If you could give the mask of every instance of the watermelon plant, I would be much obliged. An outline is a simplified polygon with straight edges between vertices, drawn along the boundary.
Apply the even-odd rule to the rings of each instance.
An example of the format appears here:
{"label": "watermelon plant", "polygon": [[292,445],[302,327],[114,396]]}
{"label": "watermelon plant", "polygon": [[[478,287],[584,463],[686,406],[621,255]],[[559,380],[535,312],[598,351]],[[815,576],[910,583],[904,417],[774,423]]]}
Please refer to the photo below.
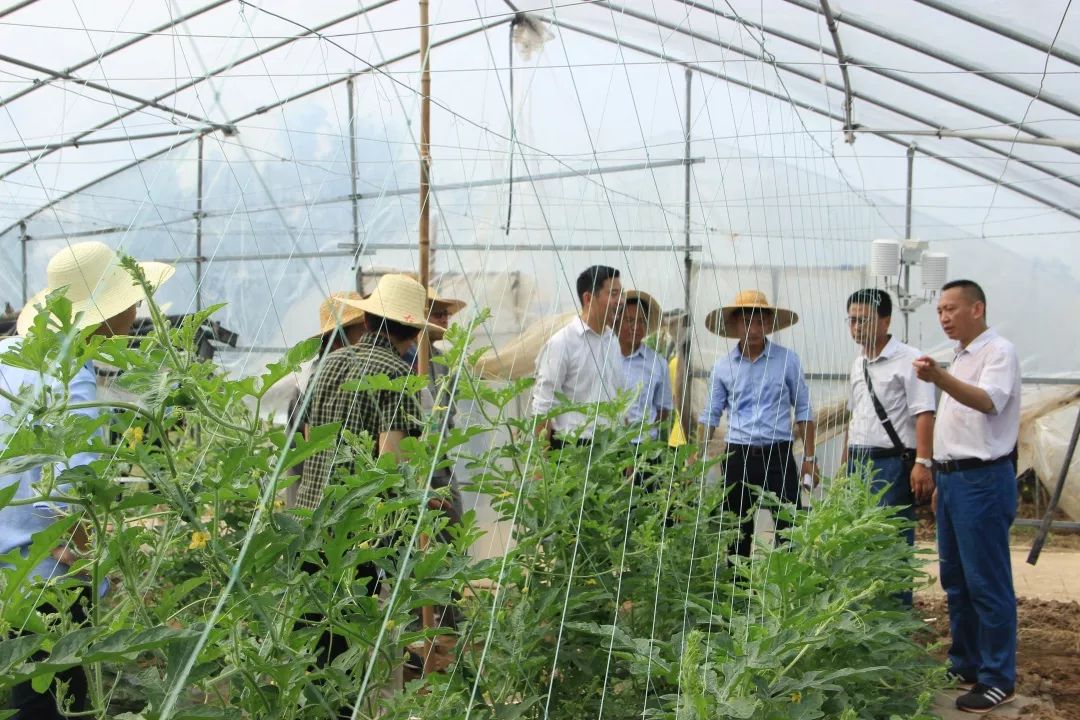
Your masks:
{"label": "watermelon plant", "polygon": [[[896,591],[918,580],[897,517],[877,504],[861,474],[836,481],[810,513],[794,513],[784,544],[759,548],[749,563],[727,556],[738,522],[721,511],[723,488],[690,446],[673,452],[655,443],[634,444],[636,433],[604,429],[591,444],[550,452],[533,443],[532,422],[511,412],[528,381],[489,387],[464,372],[478,354],[469,343],[482,319],[448,332],[447,373],[438,396],[472,404],[480,421],[455,429],[437,412],[423,437],[404,442],[405,464],[374,458],[372,438],[344,435],[352,461],[315,511],[283,507],[286,470],[338,439],[337,426],[313,427],[306,439],[273,422],[261,405],[268,390],[317,353],[313,343],[302,343],[258,377],[228,378],[194,352],[195,331],[213,308],[172,329],[151,305],[156,330],[135,345],[74,330],[62,297],[49,299],[58,325],[37,324],[3,363],[47,372],[63,386],[88,362],[104,362],[122,371],[117,381],[133,400],[93,402],[100,415],[83,415],[63,392],[5,393],[17,413],[0,459],[0,476],[32,463],[47,466],[36,498],[15,499],[11,488],[0,489],[0,507],[60,496],[69,510],[29,550],[0,557],[0,695],[21,681],[46,690],[59,672],[78,665],[88,670],[93,718],[362,718],[829,717],[924,717],[942,670],[912,638],[921,624],[893,601]],[[432,469],[455,462],[469,464],[472,485],[514,529],[506,556],[476,562],[468,551],[481,533],[471,512],[455,527],[430,509]],[[88,528],[90,546],[65,577],[42,583],[28,572],[79,524]],[[440,633],[451,650],[449,666],[388,692],[410,646],[418,648]],[[461,619],[455,631],[426,629],[416,620],[419,607],[455,606]],[[85,624],[43,608],[69,605],[88,587],[109,589],[88,605]],[[98,455],[89,465],[51,470],[53,463],[89,447]],[[328,663],[320,661],[328,637],[343,640],[349,648]],[[613,421],[623,409],[615,403],[579,409]],[[505,438],[476,453],[477,436]],[[371,592],[371,575],[384,579],[381,598]],[[399,379],[399,393],[416,389]]]}

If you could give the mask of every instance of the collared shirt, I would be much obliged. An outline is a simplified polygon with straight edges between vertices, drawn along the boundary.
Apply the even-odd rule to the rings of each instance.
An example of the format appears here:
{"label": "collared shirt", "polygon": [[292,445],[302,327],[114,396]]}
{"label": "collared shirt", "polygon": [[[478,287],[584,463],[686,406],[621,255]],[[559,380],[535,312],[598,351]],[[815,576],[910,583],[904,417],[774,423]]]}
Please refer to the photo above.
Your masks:
{"label": "collared shirt", "polygon": [[[668,363],[654,350],[643,343],[628,356],[623,356],[623,374],[627,389],[634,393],[634,401],[627,412],[626,421],[631,426],[650,426],[656,422],[661,411],[672,411],[674,406]],[[658,437],[658,428],[652,427],[649,434],[652,438]]]}
{"label": "collared shirt", "polygon": [[[29,549],[33,535],[49,527],[66,507],[62,503],[44,501],[28,505],[8,506],[0,509],[0,556],[18,548],[24,552]],[[0,385],[5,391],[23,397],[36,397],[45,386],[62,393],[60,380],[43,373],[0,364]],[[97,385],[93,365],[89,363],[76,373],[67,389],[69,403],[93,402],[97,397]],[[40,482],[42,476],[41,465],[17,473],[0,476],[0,488],[18,485],[13,500],[19,500],[39,496],[39,491],[33,487]],[[9,400],[0,396],[0,449],[6,448],[11,437],[20,426],[34,424],[33,418],[18,418]],[[69,567],[49,557],[36,566],[31,575],[46,579],[66,573]],[[69,468],[87,464],[98,456],[92,453],[77,453],[64,462],[55,464],[56,475]],[[22,339],[17,337],[0,340],[0,355],[17,350]],[[70,412],[92,417],[97,416],[100,410],[93,408]],[[66,492],[68,486],[58,485],[55,490],[62,495]]]}
{"label": "collared shirt", "polygon": [[[368,433],[377,443],[380,432],[400,431],[412,436],[419,436],[422,431],[422,413],[417,397],[410,393],[385,390],[352,391],[340,389],[343,383],[381,375],[394,379],[410,375],[410,368],[397,354],[388,340],[382,335],[369,333],[362,336],[356,344],[331,352],[315,370],[308,391],[311,395],[303,418],[310,428],[340,421],[342,428],[357,434]],[[315,508],[321,503],[325,486],[333,477],[335,470],[352,465],[352,457],[340,436],[334,447],[315,454],[305,461],[296,502],[302,507]]]}
{"label": "collared shirt", "polygon": [[987,461],[1010,455],[1018,440],[1021,391],[1019,360],[1014,345],[991,329],[987,329],[963,349],[958,347],[956,357],[947,371],[961,381],[978,386],[988,394],[993,404],[993,412],[985,413],[963,405],[946,393],[942,393],[935,424],[934,443],[934,459],[940,461],[974,458]]}
{"label": "collared shirt", "polygon": [[808,388],[805,382],[800,360],[795,352],[770,341],[766,341],[764,352],[753,361],[744,358],[738,345],[732,352],[718,360],[711,374],[709,397],[700,418],[701,424],[716,428],[724,411],[729,410],[727,443],[743,445],[762,445],[780,442],[789,442],[793,439],[791,410],[795,410],[795,422],[813,421],[813,417]]}
{"label": "collared shirt", "polygon": [[935,389],[932,384],[918,379],[912,363],[922,354],[917,350],[891,336],[878,357],[869,360],[863,351],[855,358],[850,373],[852,393],[849,402],[851,418],[848,430],[848,443],[853,446],[881,448],[893,448],[894,446],[877,414],[865,380],[863,366],[865,361],[876,395],[905,447],[911,449],[916,447],[916,415],[926,412],[934,412],[936,405]]}
{"label": "collared shirt", "polygon": [[[599,334],[589,328],[581,318],[577,317],[551,337],[542,349],[536,363],[536,379],[532,394],[532,411],[534,415],[548,413],[557,403],[557,394],[565,395],[570,402],[595,404],[616,399],[618,391],[624,387],[622,368],[622,356],[617,339],[611,329],[606,327]],[[587,416],[579,412],[566,412],[553,418],[552,425],[556,435],[565,435],[581,428],[583,437],[592,437],[593,427],[583,427]]]}

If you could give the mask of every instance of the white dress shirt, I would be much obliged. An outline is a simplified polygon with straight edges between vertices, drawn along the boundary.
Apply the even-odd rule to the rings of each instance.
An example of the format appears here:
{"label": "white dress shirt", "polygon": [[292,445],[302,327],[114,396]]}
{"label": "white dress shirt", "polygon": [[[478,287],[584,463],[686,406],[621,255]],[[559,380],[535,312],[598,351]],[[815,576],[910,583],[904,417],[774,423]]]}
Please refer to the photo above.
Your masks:
{"label": "white dress shirt", "polygon": [[934,459],[940,461],[975,458],[985,460],[991,460],[1007,456],[1013,451],[1018,439],[1021,390],[1019,361],[1014,345],[991,329],[987,329],[963,349],[958,348],[956,356],[948,372],[961,381],[975,385],[988,393],[993,405],[993,411],[987,414],[966,406],[943,392],[937,414],[934,438]]}
{"label": "white dress shirt", "polygon": [[[901,342],[891,336],[879,355],[868,361],[867,366],[874,390],[895,430],[906,448],[916,448],[916,415],[926,412],[934,412],[936,404],[935,388],[932,384],[918,379],[912,362],[922,355],[918,350]],[[848,443],[852,446],[883,448],[894,447],[877,414],[865,380],[863,366],[866,356],[863,350],[855,359],[850,372],[851,394],[849,405],[851,416],[848,432]]]}
{"label": "white dress shirt", "polygon": [[[607,327],[599,334],[590,329],[579,316],[553,335],[542,348],[536,364],[536,379],[532,394],[532,413],[537,415],[549,412],[557,403],[557,394],[563,394],[570,402],[594,404],[614,400],[624,385],[622,368],[623,360],[618,341],[611,329]],[[593,427],[582,427],[586,423],[586,415],[579,412],[567,412],[553,418],[552,424],[556,435],[565,435],[581,428],[583,437],[592,437]]]}

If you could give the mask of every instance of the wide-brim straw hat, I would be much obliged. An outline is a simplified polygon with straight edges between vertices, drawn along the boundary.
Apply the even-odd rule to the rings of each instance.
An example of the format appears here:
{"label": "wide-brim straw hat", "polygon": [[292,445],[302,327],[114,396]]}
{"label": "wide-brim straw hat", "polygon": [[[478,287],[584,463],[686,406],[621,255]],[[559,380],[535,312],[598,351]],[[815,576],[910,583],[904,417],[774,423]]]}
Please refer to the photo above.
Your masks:
{"label": "wide-brim straw hat", "polygon": [[662,309],[658,302],[650,295],[642,291],[634,290],[628,290],[623,293],[623,301],[624,305],[631,302],[636,302],[644,305],[648,320],[647,327],[647,334],[652,335],[659,331],[662,325],[663,319]]}
{"label": "wide-brim straw hat", "polygon": [[427,293],[423,285],[405,274],[386,274],[381,277],[374,291],[368,296],[358,300],[343,298],[342,302],[364,312],[419,329],[437,332],[446,331],[443,327],[427,322]]}
{"label": "wide-brim straw hat", "polygon": [[348,300],[362,300],[363,298],[359,293],[351,291],[333,293],[322,302],[319,308],[319,330],[311,337],[324,337],[339,328],[344,328],[364,322],[365,314],[362,310],[344,302]]}
{"label": "wide-brim straw hat", "polygon": [[[146,298],[146,293],[129,272],[120,265],[121,258],[113,249],[101,242],[91,241],[71,245],[57,252],[49,261],[46,272],[47,286],[27,301],[16,322],[18,335],[26,335],[50,293],[60,290],[71,304],[75,327],[82,328],[99,324],[121,313]],[[139,262],[151,289],[155,289],[171,277],[175,270],[173,266],[157,262]]]}
{"label": "wide-brim straw hat", "polygon": [[427,290],[427,297],[432,306],[438,304],[444,306],[449,316],[452,316],[466,307],[467,302],[457,299],[439,296],[433,287],[429,286]]}
{"label": "wide-brim straw hat", "polygon": [[[461,310],[466,306],[465,302],[461,300],[439,296],[436,292],[433,287],[429,286],[427,290],[427,294],[429,305],[432,311],[438,305],[443,306],[449,318]],[[433,329],[434,325],[429,331],[429,335],[432,340],[441,340],[445,334],[443,330]]]}
{"label": "wide-brim straw hat", "polygon": [[775,332],[789,327],[798,321],[798,315],[790,310],[773,306],[769,303],[765,294],[759,290],[744,290],[738,292],[733,303],[712,311],[706,316],[705,323],[708,330],[720,336],[736,339],[741,339],[736,328],[735,317],[737,313],[747,309],[773,312],[773,322],[771,327],[766,328],[767,333]]}

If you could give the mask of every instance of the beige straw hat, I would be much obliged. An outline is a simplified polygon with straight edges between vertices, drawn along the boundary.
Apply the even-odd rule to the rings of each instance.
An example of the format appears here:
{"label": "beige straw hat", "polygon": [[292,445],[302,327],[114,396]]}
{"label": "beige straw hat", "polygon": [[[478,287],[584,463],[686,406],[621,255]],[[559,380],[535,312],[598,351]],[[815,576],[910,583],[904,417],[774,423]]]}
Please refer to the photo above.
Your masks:
{"label": "beige straw hat", "polygon": [[355,301],[364,299],[359,293],[351,291],[333,293],[321,303],[319,310],[319,330],[313,337],[325,336],[338,328],[344,328],[363,322],[365,316],[363,311],[347,303],[346,299]]}
{"label": "beige straw hat", "polygon": [[452,316],[466,307],[467,303],[462,300],[438,296],[433,287],[429,286],[427,290],[427,294],[428,300],[432,305],[439,304],[444,306],[448,315]]}
{"label": "beige straw hat", "polygon": [[736,313],[744,309],[752,309],[764,311],[771,311],[773,315],[773,323],[771,328],[766,328],[766,332],[775,332],[791,326],[798,321],[798,315],[790,310],[773,306],[768,303],[766,295],[761,290],[744,290],[738,292],[733,303],[712,311],[706,316],[705,323],[707,329],[716,334],[724,337],[738,339],[734,321]]}
{"label": "beige straw hat", "polygon": [[[55,290],[64,289],[64,296],[71,302],[76,327],[82,328],[98,324],[123,312],[145,298],[145,294],[128,271],[120,266],[120,257],[113,249],[101,242],[92,241],[73,244],[57,252],[47,264],[47,287],[27,301],[17,320],[16,327],[19,335],[25,335],[42,309],[46,297]],[[174,269],[171,265],[155,262],[139,262],[151,287],[156,289],[173,275]]]}
{"label": "beige straw hat", "polygon": [[427,292],[419,282],[403,274],[388,274],[381,277],[374,291],[368,297],[357,300],[342,297],[342,302],[367,313],[394,321],[407,326],[439,332],[446,330],[443,327],[427,322]]}
{"label": "beige straw hat", "polygon": [[[463,300],[441,297],[435,291],[430,285],[427,290],[427,294],[430,311],[434,310],[436,306],[441,305],[449,318],[464,308],[466,304]],[[429,326],[429,335],[431,339],[435,341],[443,339],[445,333],[443,330],[433,329],[433,326]]]}
{"label": "beige straw hat", "polygon": [[653,335],[660,329],[662,322],[662,309],[658,302],[650,295],[642,291],[634,290],[630,290],[623,293],[623,304],[635,301],[644,305],[648,318],[647,335]]}

